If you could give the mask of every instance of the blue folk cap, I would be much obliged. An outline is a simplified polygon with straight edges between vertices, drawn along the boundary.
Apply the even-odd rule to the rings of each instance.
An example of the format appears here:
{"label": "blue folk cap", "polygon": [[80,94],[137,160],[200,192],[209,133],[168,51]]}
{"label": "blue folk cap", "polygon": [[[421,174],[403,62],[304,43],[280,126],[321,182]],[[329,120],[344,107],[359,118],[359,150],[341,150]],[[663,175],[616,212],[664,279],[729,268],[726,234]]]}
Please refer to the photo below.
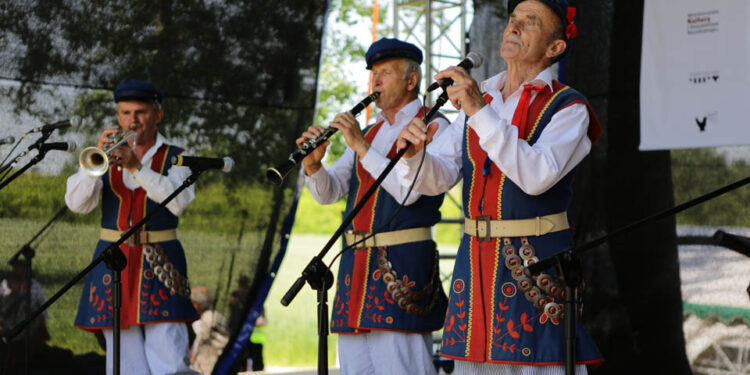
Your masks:
{"label": "blue folk cap", "polygon": [[114,91],[114,101],[116,102],[133,100],[134,101],[144,101],[151,102],[156,101],[161,103],[163,97],[162,92],[149,82],[134,80],[127,80],[118,84]]}
{"label": "blue folk cap", "polygon": [[[563,4],[565,1],[551,0],[536,0],[544,4],[554,12],[562,22],[564,29],[567,25],[566,14],[567,8],[567,4]],[[508,0],[508,14],[512,13],[517,5],[526,0]]]}
{"label": "blue folk cap", "polygon": [[[572,6],[565,0],[537,0],[544,4],[555,13],[562,23],[564,40],[568,41],[578,35],[578,30],[574,20],[576,12],[576,8]],[[508,0],[508,14],[512,13],[517,5],[526,0]],[[568,45],[565,51],[554,59],[557,61],[567,55],[569,47]]]}
{"label": "blue folk cap", "polygon": [[365,56],[367,64],[367,69],[371,69],[373,65],[381,61],[392,58],[407,58],[421,64],[423,60],[423,55],[421,50],[414,45],[397,39],[389,38],[381,38],[370,46]]}

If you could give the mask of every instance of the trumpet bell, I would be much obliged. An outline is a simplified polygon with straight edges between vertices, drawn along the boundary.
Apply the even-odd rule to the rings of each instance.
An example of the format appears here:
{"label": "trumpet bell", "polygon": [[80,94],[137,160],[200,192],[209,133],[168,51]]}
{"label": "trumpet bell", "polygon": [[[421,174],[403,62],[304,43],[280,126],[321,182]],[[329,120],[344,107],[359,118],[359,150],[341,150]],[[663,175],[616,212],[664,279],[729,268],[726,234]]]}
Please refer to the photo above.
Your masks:
{"label": "trumpet bell", "polygon": [[87,147],[79,154],[79,165],[82,170],[89,175],[98,177],[104,175],[109,168],[109,159],[107,153],[96,147]]}
{"label": "trumpet bell", "polygon": [[104,175],[109,168],[110,161],[108,155],[113,150],[121,145],[126,143],[130,138],[137,137],[137,133],[131,130],[120,138],[118,141],[105,151],[95,147],[87,147],[79,154],[79,164],[82,170],[89,175],[98,177]]}

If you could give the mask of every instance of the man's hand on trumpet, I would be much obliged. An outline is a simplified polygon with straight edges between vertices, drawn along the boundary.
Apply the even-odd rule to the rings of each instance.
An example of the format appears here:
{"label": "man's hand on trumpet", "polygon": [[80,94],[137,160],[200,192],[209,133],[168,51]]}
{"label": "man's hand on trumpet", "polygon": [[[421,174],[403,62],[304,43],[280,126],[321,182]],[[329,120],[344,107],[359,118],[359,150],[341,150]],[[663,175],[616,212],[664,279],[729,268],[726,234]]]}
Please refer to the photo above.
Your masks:
{"label": "man's hand on trumpet", "polygon": [[111,146],[115,142],[114,138],[120,133],[120,126],[114,125],[116,126],[111,126],[106,129],[100,134],[98,138],[96,147],[103,150]]}
{"label": "man's hand on trumpet", "polygon": [[131,147],[126,144],[124,144],[111,151],[111,159],[113,163],[126,169],[132,173],[139,168],[141,164],[134,151]]}

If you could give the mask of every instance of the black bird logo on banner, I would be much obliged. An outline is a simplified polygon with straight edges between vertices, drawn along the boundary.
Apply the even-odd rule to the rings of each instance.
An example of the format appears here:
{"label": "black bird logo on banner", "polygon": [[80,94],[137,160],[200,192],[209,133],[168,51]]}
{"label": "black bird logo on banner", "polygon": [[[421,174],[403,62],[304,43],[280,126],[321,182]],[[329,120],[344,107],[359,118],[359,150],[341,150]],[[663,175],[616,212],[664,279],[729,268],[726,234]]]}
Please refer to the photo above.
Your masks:
{"label": "black bird logo on banner", "polygon": [[701,132],[705,131],[705,129],[707,122],[707,117],[704,116],[702,120],[699,120],[697,117],[695,120]]}

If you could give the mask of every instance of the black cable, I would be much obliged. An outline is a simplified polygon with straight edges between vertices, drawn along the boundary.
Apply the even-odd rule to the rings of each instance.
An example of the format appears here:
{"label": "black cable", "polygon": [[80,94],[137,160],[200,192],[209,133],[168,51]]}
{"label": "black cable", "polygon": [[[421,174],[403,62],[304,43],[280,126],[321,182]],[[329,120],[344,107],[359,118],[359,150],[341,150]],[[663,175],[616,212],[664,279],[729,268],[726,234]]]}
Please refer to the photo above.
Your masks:
{"label": "black cable", "polygon": [[[21,153],[15,157],[13,161],[12,161],[6,165],[3,165],[8,158],[21,142],[24,139],[30,134],[28,133],[24,134],[16,143],[0,165],[1,165],[0,170],[3,173],[0,177],[0,182],[6,179],[7,175],[11,172],[12,168],[12,164],[17,162],[20,158],[25,156],[36,145],[37,146],[41,144],[46,141],[50,134],[49,132],[43,132],[41,137],[36,140],[34,145],[32,145],[26,150]],[[37,153],[39,150],[37,147]]]}
{"label": "black cable", "polygon": [[[425,144],[415,176],[408,190],[406,195],[400,203],[399,206],[393,214],[386,220],[384,224],[360,240],[348,245],[338,252],[330,262],[328,266],[329,270],[338,257],[342,255],[345,251],[354,249],[356,245],[363,243],[368,239],[381,232],[390,225],[397,215],[405,205],[405,203],[408,199],[415,185],[421,170],[426,154],[426,146]],[[426,105],[426,95],[423,95],[422,105],[420,109],[422,112],[422,119],[425,115]]]}
{"label": "black cable", "polygon": [[10,156],[14,150],[15,150],[25,137],[25,134],[24,136],[18,139],[15,144],[4,158],[0,163],[0,165],[4,165],[4,164]]}

